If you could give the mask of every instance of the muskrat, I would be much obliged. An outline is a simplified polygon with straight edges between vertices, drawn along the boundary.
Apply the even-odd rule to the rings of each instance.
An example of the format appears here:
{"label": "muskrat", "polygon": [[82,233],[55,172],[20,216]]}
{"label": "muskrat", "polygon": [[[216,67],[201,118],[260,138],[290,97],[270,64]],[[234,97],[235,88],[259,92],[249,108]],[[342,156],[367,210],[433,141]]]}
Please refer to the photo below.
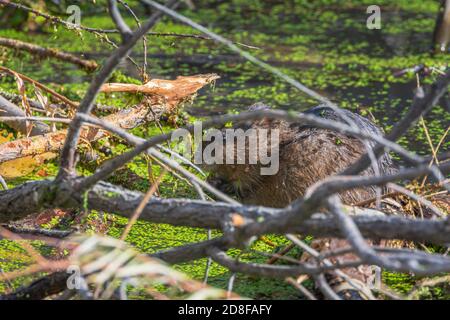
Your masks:
{"label": "muskrat", "polygon": [[[366,146],[360,139],[329,130],[315,127],[299,121],[290,123],[282,120],[265,119],[249,122],[237,123],[233,129],[265,129],[269,131],[275,129],[279,130],[278,153],[279,158],[278,171],[273,175],[262,175],[260,169],[262,164],[211,164],[203,167],[210,172],[209,182],[221,190],[238,198],[242,203],[282,208],[288,205],[293,201],[303,196],[308,187],[329,176],[339,173],[359,159],[367,151],[367,147],[374,147],[374,141],[368,141]],[[352,121],[359,129],[368,134],[382,136],[384,131],[367,119],[355,113],[342,109],[337,112],[326,106],[320,105],[303,112],[327,119],[345,123],[345,118]],[[357,292],[341,278],[327,273],[331,285],[340,296],[346,299],[364,299],[371,296],[370,291]],[[342,201],[347,204],[354,204],[376,196],[376,190],[371,187],[348,190],[339,194]],[[373,281],[373,270],[371,266],[362,265],[357,268],[348,268],[340,269],[356,283],[363,285]],[[319,238],[310,243],[312,247],[319,251],[343,248],[349,245],[346,240],[333,238]],[[391,157],[386,153],[377,161],[379,174],[387,174],[395,171]],[[331,258],[331,261],[343,263],[356,261],[359,259],[353,254]],[[266,105],[260,103],[249,107],[249,112],[270,108]],[[301,257],[301,261],[308,261],[314,259],[305,252]],[[369,168],[361,175],[374,175],[373,169]],[[248,153],[249,143],[245,141],[245,158]],[[234,156],[240,155],[234,147]],[[272,152],[274,146],[267,148]],[[222,154],[225,155],[226,151],[224,147]],[[222,137],[226,134],[222,129]]]}
{"label": "muskrat", "polygon": [[[298,198],[303,196],[307,188],[326,177],[339,173],[352,164],[366,152],[366,147],[360,139],[336,132],[311,126],[300,121],[291,123],[281,120],[265,119],[250,122],[238,123],[234,128],[246,130],[250,128],[257,129],[279,130],[279,171],[273,175],[261,175],[260,170],[261,164],[214,164],[205,166],[206,170],[210,172],[209,181],[219,189],[235,196],[243,203],[273,207],[285,207]],[[369,120],[357,114],[341,108],[338,113],[327,106],[320,105],[304,112],[328,119],[344,122],[340,115],[344,115],[352,120],[360,130],[373,135],[383,136],[382,130]],[[353,204],[377,196],[374,188],[361,188],[340,193],[341,200],[347,204]],[[380,174],[389,173],[394,169],[390,155],[386,153],[378,161]],[[253,111],[270,108],[263,104],[259,103],[249,107],[249,111]],[[363,171],[362,175],[373,175],[373,168]],[[368,142],[369,146],[373,147],[374,142]]]}

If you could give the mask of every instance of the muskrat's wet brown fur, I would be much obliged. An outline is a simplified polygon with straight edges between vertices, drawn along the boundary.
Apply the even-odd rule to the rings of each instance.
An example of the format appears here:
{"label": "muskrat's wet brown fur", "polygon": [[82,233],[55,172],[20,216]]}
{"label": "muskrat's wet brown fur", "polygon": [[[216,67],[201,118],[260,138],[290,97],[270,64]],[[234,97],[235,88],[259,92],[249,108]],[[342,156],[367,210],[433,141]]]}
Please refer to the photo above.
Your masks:
{"label": "muskrat's wet brown fur", "polygon": [[[211,172],[210,181],[218,187],[227,192],[236,194],[242,203],[275,207],[283,207],[305,194],[306,189],[318,181],[340,172],[361,157],[366,151],[364,144],[358,139],[328,130],[312,127],[299,123],[290,124],[284,121],[264,119],[253,123],[242,124],[237,127],[245,129],[252,128],[280,129],[279,170],[277,174],[271,176],[260,175],[260,165],[212,165],[205,168]],[[351,204],[376,196],[375,190],[371,188],[364,188],[345,192],[339,195],[344,203]],[[351,112],[343,110],[346,116],[351,118],[361,130],[374,134],[382,135],[381,130],[368,120]],[[331,109],[320,106],[307,111],[326,118],[342,121]],[[392,163],[389,155],[385,154],[378,163],[381,173],[392,171]],[[366,175],[373,174],[372,168],[362,173]],[[259,106],[255,108],[265,108]]]}

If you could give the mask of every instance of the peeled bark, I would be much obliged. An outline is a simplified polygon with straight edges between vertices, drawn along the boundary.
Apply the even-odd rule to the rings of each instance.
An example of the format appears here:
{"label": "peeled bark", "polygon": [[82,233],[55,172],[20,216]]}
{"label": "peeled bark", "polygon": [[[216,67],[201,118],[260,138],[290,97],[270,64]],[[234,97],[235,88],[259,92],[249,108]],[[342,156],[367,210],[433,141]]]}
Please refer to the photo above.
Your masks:
{"label": "peeled bark", "polygon": [[204,74],[206,75],[188,76],[179,76],[174,80],[154,79],[142,85],[118,83],[106,83],[101,88],[101,92],[122,92],[143,93],[152,98],[152,102],[167,104],[168,108],[172,108],[193,94],[206,85],[211,83],[219,78],[216,74]]}
{"label": "peeled bark", "polygon": [[[68,131],[64,129],[29,138],[24,138],[4,143],[0,145],[0,163],[23,157],[36,155],[48,152],[55,152],[60,151],[63,146]],[[102,119],[124,129],[130,129],[148,121],[153,121],[158,118],[165,110],[158,105],[153,112],[149,112],[149,107],[143,103],[139,105],[105,117]],[[109,135],[109,133],[103,130],[97,128],[84,126],[81,135],[83,140],[93,142]]]}

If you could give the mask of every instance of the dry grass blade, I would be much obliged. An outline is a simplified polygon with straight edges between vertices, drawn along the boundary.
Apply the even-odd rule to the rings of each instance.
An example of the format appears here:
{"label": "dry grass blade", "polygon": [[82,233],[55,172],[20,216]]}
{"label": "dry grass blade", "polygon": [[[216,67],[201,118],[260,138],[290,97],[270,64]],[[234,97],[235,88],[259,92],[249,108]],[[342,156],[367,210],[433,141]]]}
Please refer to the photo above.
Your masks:
{"label": "dry grass blade", "polygon": [[[196,281],[190,279],[183,274],[173,269],[162,262],[147,255],[141,254],[133,248],[128,246],[122,241],[113,238],[94,236],[81,236],[73,239],[80,244],[71,255],[70,262],[72,266],[77,266],[80,271],[80,276],[86,283],[89,289],[92,285],[96,286],[94,297],[102,299],[109,299],[113,297],[117,289],[125,281],[134,287],[143,288],[156,299],[178,298],[183,294],[190,294],[187,298],[202,299],[226,299],[226,291],[215,289]],[[166,292],[155,289],[156,285],[174,289]],[[232,297],[236,297],[233,293]]]}
{"label": "dry grass blade", "polygon": [[125,240],[132,227],[134,224],[139,218],[144,208],[147,204],[148,202],[157,190],[158,187],[168,170],[164,168],[159,176],[144,196],[142,200],[131,217],[126,227],[121,236],[120,240]]}
{"label": "dry grass blade", "polygon": [[[435,161],[437,165],[438,163],[439,165],[439,159],[437,158],[437,154],[442,144],[445,140],[450,129],[450,126],[448,127],[442,136],[437,145],[435,149],[431,141],[431,137],[429,135],[427,128],[423,119],[423,117],[421,122],[423,126],[426,133],[428,143],[429,143],[432,153],[432,158],[429,164],[431,166]],[[424,187],[427,180],[428,176],[425,176],[423,179],[421,184],[421,188],[423,188]]]}

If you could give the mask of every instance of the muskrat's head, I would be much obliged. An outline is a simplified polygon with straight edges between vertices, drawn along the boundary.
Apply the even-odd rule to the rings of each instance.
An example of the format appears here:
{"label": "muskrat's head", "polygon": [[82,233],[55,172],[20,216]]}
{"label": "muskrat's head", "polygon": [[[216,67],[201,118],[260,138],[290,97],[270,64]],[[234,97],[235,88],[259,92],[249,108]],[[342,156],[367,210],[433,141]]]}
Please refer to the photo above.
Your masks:
{"label": "muskrat's head", "polygon": [[[255,146],[249,146],[249,141],[247,138],[239,147],[236,139],[227,139],[226,129],[217,131],[213,141],[209,142],[203,142],[202,150],[203,152],[203,162],[201,166],[205,171],[209,172],[208,182],[225,193],[236,196],[242,200],[261,183],[260,166],[258,162],[259,156],[256,152],[256,159],[250,163],[249,151]],[[210,154],[208,151],[212,143],[217,143],[215,148]]]}
{"label": "muskrat's head", "polygon": [[[288,124],[282,121],[267,119],[261,119],[254,121],[248,121],[236,123],[232,128],[224,128],[214,134],[210,134],[205,137],[205,141],[218,142],[222,143],[215,148],[213,154],[214,158],[212,162],[203,160],[203,168],[210,173],[208,180],[213,186],[226,193],[237,196],[243,201],[262,186],[265,175],[275,174],[266,172],[274,168],[273,164],[276,162],[276,171],[278,171],[278,162],[280,137],[285,137]],[[257,111],[270,108],[261,104],[257,104],[248,108],[249,111]],[[212,147],[207,146],[208,142],[204,143],[202,151],[204,156],[206,150],[212,150]]]}

